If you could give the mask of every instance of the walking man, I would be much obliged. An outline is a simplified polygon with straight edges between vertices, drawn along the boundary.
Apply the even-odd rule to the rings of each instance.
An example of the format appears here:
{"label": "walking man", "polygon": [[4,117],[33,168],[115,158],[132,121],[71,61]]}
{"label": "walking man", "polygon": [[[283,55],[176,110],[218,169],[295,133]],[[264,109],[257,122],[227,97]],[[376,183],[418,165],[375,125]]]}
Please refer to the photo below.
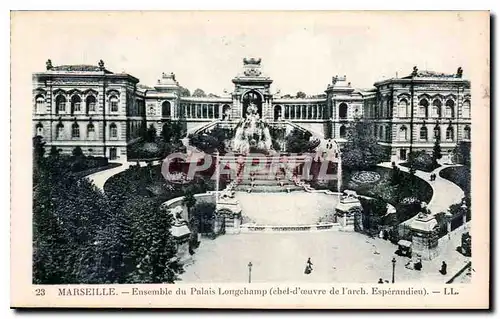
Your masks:
{"label": "walking man", "polygon": [[312,271],[312,265],[313,265],[310,259],[310,256],[307,260],[306,264],[305,273],[306,274],[310,274]]}

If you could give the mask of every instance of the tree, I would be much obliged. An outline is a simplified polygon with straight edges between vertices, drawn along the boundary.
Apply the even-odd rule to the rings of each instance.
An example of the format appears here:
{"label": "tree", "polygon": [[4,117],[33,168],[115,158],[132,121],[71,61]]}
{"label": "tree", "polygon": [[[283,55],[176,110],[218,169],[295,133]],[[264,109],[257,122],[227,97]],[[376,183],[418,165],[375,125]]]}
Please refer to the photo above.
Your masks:
{"label": "tree", "polygon": [[454,155],[455,153],[457,163],[462,164],[465,166],[470,168],[471,162],[471,142],[469,141],[460,141],[457,145],[454,150]]}
{"label": "tree", "polygon": [[192,96],[195,97],[206,97],[206,94],[202,89],[198,88],[193,92]]}
{"label": "tree", "polygon": [[436,136],[433,148],[432,157],[432,158],[435,164],[438,160],[442,158],[440,142],[440,140],[439,136]]}
{"label": "tree", "polygon": [[379,226],[383,224],[384,220],[384,216],[386,215],[387,211],[387,204],[383,200],[377,199],[370,199],[360,198],[360,202],[362,206],[363,212],[363,228],[367,230],[377,230]]}
{"label": "tree", "polygon": [[152,124],[151,124],[148,129],[146,133],[146,141],[149,142],[154,142],[157,135],[156,129],[154,125]]}
{"label": "tree", "polygon": [[82,150],[80,146],[76,146],[72,151],[72,155],[76,157],[80,157],[84,155]]}
{"label": "tree", "polygon": [[183,97],[189,97],[191,95],[189,89],[185,88],[181,86],[180,89],[180,96]]}
{"label": "tree", "polygon": [[59,151],[57,150],[56,146],[52,145],[54,146],[51,146],[51,147],[49,155],[52,157],[58,156],[59,155]]}
{"label": "tree", "polygon": [[317,139],[311,139],[311,135],[312,136],[310,132],[300,130],[295,128],[292,132],[285,137],[286,144],[286,148],[287,152],[294,153],[302,153],[313,152],[314,150],[319,144]]}
{"label": "tree", "polygon": [[355,119],[348,129],[347,140],[342,149],[342,164],[347,168],[353,170],[361,170],[368,169],[387,159],[387,155],[384,147],[378,144],[376,139],[371,132],[371,128],[370,124],[360,119]]}
{"label": "tree", "polygon": [[33,157],[36,162],[36,163],[40,162],[43,157],[45,153],[45,142],[43,142],[43,138],[40,136],[34,136],[32,142],[33,140]]}
{"label": "tree", "polygon": [[[101,284],[124,283],[173,283],[182,269],[176,257],[176,243],[170,231],[172,217],[159,209],[160,201],[155,197],[141,196],[129,179],[116,178],[122,182],[116,187],[107,188],[106,196],[87,179],[76,179],[60,166],[62,161],[57,158],[42,163],[33,191],[33,282],[37,284]],[[140,170],[136,171],[132,169],[133,177],[146,180]]]}
{"label": "tree", "polygon": [[167,120],[162,127],[161,135],[165,143],[174,143],[179,142],[182,137],[184,133],[183,124],[181,121],[175,121]]}
{"label": "tree", "polygon": [[186,189],[183,201],[183,203],[186,207],[191,218],[191,212],[192,206],[193,208],[196,203],[196,198],[194,197],[194,193],[192,189],[192,188],[188,187],[190,188]]}
{"label": "tree", "polygon": [[202,233],[211,233],[214,231],[213,226],[213,221],[215,214],[215,210],[216,208],[214,203],[200,202],[193,207],[192,212],[193,217],[197,220],[199,227],[199,231]]}
{"label": "tree", "polygon": [[302,98],[300,99],[306,98],[306,94],[304,92],[300,91],[298,93],[297,91],[296,97],[298,98]]}

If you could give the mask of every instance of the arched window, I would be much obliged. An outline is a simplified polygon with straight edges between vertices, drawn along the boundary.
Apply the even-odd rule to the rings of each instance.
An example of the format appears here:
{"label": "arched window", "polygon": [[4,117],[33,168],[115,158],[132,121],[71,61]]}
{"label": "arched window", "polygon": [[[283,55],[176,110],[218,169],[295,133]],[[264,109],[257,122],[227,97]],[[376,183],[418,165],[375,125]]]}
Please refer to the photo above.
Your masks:
{"label": "arched window", "polygon": [[115,123],[111,123],[110,126],[110,138],[115,139],[118,137],[117,127]]}
{"label": "arched window", "polygon": [[346,136],[346,127],[343,125],[341,125],[339,129],[339,132],[340,138],[345,138]]}
{"label": "arched window", "polygon": [[35,113],[40,113],[44,112],[45,108],[45,98],[41,95],[37,95],[35,101]]}
{"label": "arched window", "polygon": [[435,99],[433,102],[433,116],[439,118],[443,117],[442,116],[442,103],[439,99]]}
{"label": "arched window", "polygon": [[471,139],[471,130],[469,126],[465,126],[464,131],[464,139],[469,140]]}
{"label": "arched window", "polygon": [[425,99],[421,99],[419,103],[419,109],[420,117],[424,117],[427,118],[428,116],[428,110],[429,102],[424,98]]}
{"label": "arched window", "polygon": [[56,113],[65,112],[66,104],[66,99],[64,96],[60,95],[58,95],[56,99]]}
{"label": "arched window", "polygon": [[118,97],[114,96],[111,96],[109,100],[110,106],[110,111],[113,112],[118,112],[118,105],[119,101]]}
{"label": "arched window", "polygon": [[446,117],[450,118],[454,118],[454,108],[455,102],[453,100],[449,99],[448,101],[447,99],[445,106],[446,104]]}
{"label": "arched window", "polygon": [[346,119],[348,114],[348,107],[346,103],[341,103],[339,106],[339,118],[344,119]]}
{"label": "arched window", "polygon": [[64,137],[64,125],[61,123],[59,123],[56,127],[56,139],[63,139]]}
{"label": "arched window", "polygon": [[171,105],[169,101],[164,101],[162,104],[162,117],[170,117],[171,115]]}
{"label": "arched window", "polygon": [[76,123],[75,123],[72,125],[71,136],[73,139],[80,138],[80,132],[79,125]]}
{"label": "arched window", "polygon": [[428,137],[428,132],[427,127],[424,126],[420,128],[420,140],[427,141]]}
{"label": "arched window", "polygon": [[40,136],[43,137],[44,135],[43,125],[40,123],[39,122],[36,126],[36,136]]}
{"label": "arched window", "polygon": [[405,127],[404,125],[400,127],[399,134],[400,140],[402,140],[406,141],[408,138],[408,131],[406,127],[406,125]]}
{"label": "arched window", "polygon": [[406,99],[402,99],[399,103],[399,107],[398,114],[399,112],[399,117],[408,117],[408,101]]}
{"label": "arched window", "polygon": [[467,100],[463,102],[462,115],[463,118],[469,118],[471,117],[470,102],[471,101]]}
{"label": "arched window", "polygon": [[94,124],[90,123],[87,126],[87,139],[90,140],[95,140],[95,129]]}
{"label": "arched window", "polygon": [[80,112],[81,110],[81,98],[77,95],[73,95],[71,98],[71,115],[72,115],[76,112]]}
{"label": "arched window", "polygon": [[446,140],[451,141],[454,139],[454,130],[452,126],[449,126],[446,131]]}
{"label": "arched window", "polygon": [[86,114],[88,114],[91,112],[95,112],[96,110],[96,99],[93,95],[89,95],[86,99]]}

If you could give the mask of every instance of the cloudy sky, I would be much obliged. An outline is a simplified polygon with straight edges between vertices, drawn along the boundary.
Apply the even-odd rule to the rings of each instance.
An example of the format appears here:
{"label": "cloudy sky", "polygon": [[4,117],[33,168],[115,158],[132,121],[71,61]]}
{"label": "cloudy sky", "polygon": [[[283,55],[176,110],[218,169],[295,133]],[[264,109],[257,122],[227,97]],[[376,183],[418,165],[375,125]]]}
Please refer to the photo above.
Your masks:
{"label": "cloudy sky", "polygon": [[12,59],[23,58],[23,67],[28,73],[44,71],[46,59],[51,58],[54,65],[67,64],[97,64],[100,58],[105,61],[106,67],[114,72],[126,72],[138,77],[143,84],[154,85],[163,72],[175,72],[178,82],[192,91],[196,88],[219,94],[225,89],[231,90],[233,86],[231,79],[241,70],[243,57],[261,57],[263,71],[273,79],[273,90],[292,94],[300,90],[310,94],[321,93],[335,74],[346,75],[353,86],[361,88],[369,87],[376,81],[391,77],[408,75],[415,64],[421,69],[453,73],[462,65],[466,77],[471,66],[472,50],[477,34],[474,13],[383,13],[367,12],[345,13],[320,12],[300,13],[292,12],[228,13],[206,12],[120,12],[79,12],[21,12],[13,15],[12,30],[12,42],[19,55],[13,55]]}

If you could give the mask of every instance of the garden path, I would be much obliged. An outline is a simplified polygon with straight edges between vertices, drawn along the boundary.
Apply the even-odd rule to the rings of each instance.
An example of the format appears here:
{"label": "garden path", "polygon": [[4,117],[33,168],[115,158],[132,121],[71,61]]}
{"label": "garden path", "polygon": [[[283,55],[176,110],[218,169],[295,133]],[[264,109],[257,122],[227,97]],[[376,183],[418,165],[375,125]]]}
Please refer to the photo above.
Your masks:
{"label": "garden path", "polygon": [[[462,198],[464,197],[464,193],[462,189],[454,183],[439,176],[439,172],[443,169],[454,166],[461,166],[459,165],[443,165],[429,173],[419,170],[416,171],[415,175],[420,178],[429,183],[432,188],[433,192],[432,198],[428,204],[428,207],[433,215],[441,212],[445,212],[450,205],[460,203]],[[379,163],[379,166],[390,168],[392,168],[392,163],[390,162]],[[397,164],[398,168],[405,172],[409,172],[409,168]],[[435,181],[430,181],[430,175],[433,173],[437,175]],[[411,219],[407,221],[408,223]]]}
{"label": "garden path", "polygon": [[124,163],[122,163],[122,165],[117,167],[101,171],[87,176],[87,178],[95,184],[100,190],[104,190],[104,185],[107,180],[114,175],[124,171],[129,168],[132,163],[128,162]]}
{"label": "garden path", "polygon": [[[87,176],[87,178],[95,184],[99,189],[104,191],[104,185],[107,180],[111,177],[126,170],[132,165],[136,165],[138,163],[134,161],[135,162],[118,162],[122,164],[122,165],[118,167],[113,168],[101,171]],[[145,162],[139,162],[140,166],[145,166],[148,164]]]}

